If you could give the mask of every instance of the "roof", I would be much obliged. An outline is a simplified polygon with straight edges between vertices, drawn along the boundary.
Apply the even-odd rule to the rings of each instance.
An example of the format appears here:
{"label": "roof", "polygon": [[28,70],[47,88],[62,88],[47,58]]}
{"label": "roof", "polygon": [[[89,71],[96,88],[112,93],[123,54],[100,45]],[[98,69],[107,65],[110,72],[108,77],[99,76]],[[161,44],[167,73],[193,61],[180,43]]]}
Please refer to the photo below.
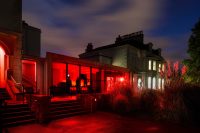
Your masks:
{"label": "roof", "polygon": [[110,70],[110,69],[123,72],[128,72],[130,71],[126,68],[117,66],[110,65],[108,64],[104,64],[97,62],[81,59],[74,57],[64,55],[48,52],[47,52],[46,56],[46,60],[50,60],[54,62],[66,63],[78,65],[83,65],[89,67],[96,67],[101,69]]}
{"label": "roof", "polygon": [[106,49],[113,48],[121,46],[128,45],[132,46],[141,50],[145,50],[150,52],[153,55],[151,56],[155,55],[158,56],[163,59],[163,58],[160,53],[161,53],[161,49],[160,48],[158,49],[153,49],[152,46],[153,48],[153,43],[150,43],[144,44],[143,38],[144,38],[143,32],[142,31],[138,31],[140,32],[137,32],[121,36],[120,35],[116,38],[115,43],[99,47],[96,47],[98,48],[88,50],[86,49],[87,52],[80,54],[79,57],[83,55],[88,54],[88,53],[91,54],[96,51],[98,51]]}

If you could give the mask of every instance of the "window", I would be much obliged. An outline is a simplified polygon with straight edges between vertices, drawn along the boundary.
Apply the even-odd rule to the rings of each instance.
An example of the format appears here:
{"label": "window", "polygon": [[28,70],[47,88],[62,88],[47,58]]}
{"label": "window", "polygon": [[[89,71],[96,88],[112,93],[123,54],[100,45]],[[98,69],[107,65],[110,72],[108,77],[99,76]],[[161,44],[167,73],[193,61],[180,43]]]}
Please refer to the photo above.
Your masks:
{"label": "window", "polygon": [[161,72],[162,68],[161,64],[159,63],[158,67],[158,71]]}
{"label": "window", "polygon": [[79,66],[78,65],[68,64],[68,73],[70,77],[72,82],[72,86],[76,86],[76,81],[79,77]]}
{"label": "window", "polygon": [[153,61],[153,70],[156,70],[156,61]]}
{"label": "window", "polygon": [[66,64],[62,63],[53,62],[52,64],[53,74],[53,85],[57,86],[58,84],[62,82],[66,82]]}
{"label": "window", "polygon": [[162,89],[164,89],[164,79],[162,79]]}
{"label": "window", "polygon": [[90,85],[90,67],[81,66],[81,75],[83,76],[82,79],[84,77],[86,81],[84,81],[83,79],[80,81],[84,82],[83,81],[85,82],[80,85],[83,86]]}
{"label": "window", "polygon": [[152,80],[153,85],[153,89],[156,89],[156,79],[157,78],[153,77],[153,82]]}
{"label": "window", "polygon": [[148,77],[148,88],[151,89],[151,77]]}
{"label": "window", "polygon": [[148,65],[148,69],[151,70],[152,68],[151,69],[152,63],[152,62],[153,61],[149,60]]}
{"label": "window", "polygon": [[164,73],[165,66],[166,65],[162,64],[162,70]]}
{"label": "window", "polygon": [[158,88],[161,89],[161,78],[159,78],[158,81]]}
{"label": "window", "polygon": [[142,82],[141,78],[138,78],[138,88],[141,89],[142,87]]}

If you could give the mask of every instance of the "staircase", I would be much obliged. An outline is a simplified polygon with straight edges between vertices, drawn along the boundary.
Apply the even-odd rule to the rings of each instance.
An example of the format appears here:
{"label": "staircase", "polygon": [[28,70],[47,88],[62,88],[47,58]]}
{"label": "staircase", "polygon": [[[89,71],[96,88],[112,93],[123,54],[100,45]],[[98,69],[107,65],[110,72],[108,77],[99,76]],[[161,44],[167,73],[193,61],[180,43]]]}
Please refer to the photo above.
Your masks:
{"label": "staircase", "polygon": [[6,127],[17,126],[22,124],[31,123],[35,122],[35,119],[33,113],[31,112],[29,107],[28,104],[17,104],[15,105],[8,105],[2,109],[2,118],[3,126]]}
{"label": "staircase", "polygon": [[51,104],[50,111],[50,115],[52,120],[54,119],[58,119],[62,118],[69,117],[82,114],[89,113],[90,110],[88,109],[84,109],[80,102],[81,101],[75,100],[71,101],[64,101],[52,102]]}
{"label": "staircase", "polygon": [[2,99],[6,100],[10,100],[11,98],[9,94],[6,89],[7,88],[0,88],[0,95],[2,98]]}

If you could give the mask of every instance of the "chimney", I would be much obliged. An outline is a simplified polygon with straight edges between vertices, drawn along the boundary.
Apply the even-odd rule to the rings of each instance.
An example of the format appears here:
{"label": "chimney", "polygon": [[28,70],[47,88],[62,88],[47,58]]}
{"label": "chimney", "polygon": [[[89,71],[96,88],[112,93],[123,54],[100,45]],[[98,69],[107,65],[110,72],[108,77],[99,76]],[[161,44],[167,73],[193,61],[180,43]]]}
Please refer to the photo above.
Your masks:
{"label": "chimney", "polygon": [[159,49],[156,49],[156,54],[160,56],[161,56],[161,48],[157,48]]}
{"label": "chimney", "polygon": [[152,51],[153,44],[151,42],[147,44],[148,46],[148,51]]}
{"label": "chimney", "polygon": [[93,46],[92,43],[88,43],[87,47],[85,51],[87,54],[87,52],[91,52],[93,50]]}

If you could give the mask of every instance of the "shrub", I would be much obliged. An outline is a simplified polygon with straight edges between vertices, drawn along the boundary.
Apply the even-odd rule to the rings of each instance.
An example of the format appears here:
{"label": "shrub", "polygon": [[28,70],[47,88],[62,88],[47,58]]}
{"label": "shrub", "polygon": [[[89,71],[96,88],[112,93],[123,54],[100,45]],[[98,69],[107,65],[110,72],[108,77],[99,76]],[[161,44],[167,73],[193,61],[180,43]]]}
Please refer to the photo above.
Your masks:
{"label": "shrub", "polygon": [[115,85],[115,89],[112,89],[114,90],[110,92],[111,96],[111,103],[113,111],[114,111],[120,114],[125,114],[130,112],[132,108],[133,98],[133,92],[132,92],[130,87],[123,85],[117,85],[116,87]]}
{"label": "shrub", "polygon": [[175,122],[190,122],[188,121],[200,122],[200,102],[199,104],[200,98],[200,88],[196,86],[190,84],[184,83],[185,82],[181,79],[174,79],[172,80],[171,80],[165,84],[165,89],[163,93],[163,100],[162,105],[163,103],[163,107],[159,114],[161,119],[167,120]]}
{"label": "shrub", "polygon": [[159,91],[150,89],[144,89],[146,90],[142,90],[140,98],[140,107],[142,112],[150,114],[153,114],[159,111],[160,107],[160,105],[161,93]]}
{"label": "shrub", "polygon": [[161,111],[161,118],[167,120],[177,122],[186,121],[188,120],[188,116],[187,109],[184,102],[183,98],[183,94],[182,91],[184,87],[182,81],[178,81],[174,80],[172,81],[171,81],[165,85],[165,89],[163,95],[163,107]]}

